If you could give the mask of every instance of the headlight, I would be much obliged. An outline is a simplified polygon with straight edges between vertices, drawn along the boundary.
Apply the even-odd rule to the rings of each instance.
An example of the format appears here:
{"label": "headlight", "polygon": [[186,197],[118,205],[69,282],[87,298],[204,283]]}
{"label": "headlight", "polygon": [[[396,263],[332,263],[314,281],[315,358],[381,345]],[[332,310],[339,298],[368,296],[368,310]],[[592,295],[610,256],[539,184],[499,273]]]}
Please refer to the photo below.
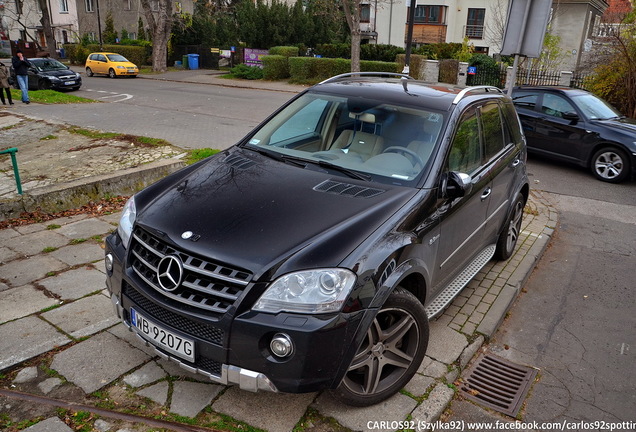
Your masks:
{"label": "headlight", "polygon": [[54,76],[51,76],[47,77],[49,80],[54,81],[58,81],[61,79],[58,77]]}
{"label": "headlight", "polygon": [[121,217],[119,223],[118,228],[118,232],[123,241],[124,247],[128,247],[133,227],[136,217],[136,209],[135,205],[134,196],[128,200],[123,209]]}
{"label": "headlight", "polygon": [[264,312],[275,313],[283,311],[303,313],[327,313],[339,311],[348,297],[354,286],[356,277],[350,270],[334,268],[332,269],[320,269],[296,272],[285,275],[274,281],[255,304],[253,310]]}
{"label": "headlight", "polygon": [[120,69],[126,69],[126,67],[124,66],[118,65],[117,68]]}

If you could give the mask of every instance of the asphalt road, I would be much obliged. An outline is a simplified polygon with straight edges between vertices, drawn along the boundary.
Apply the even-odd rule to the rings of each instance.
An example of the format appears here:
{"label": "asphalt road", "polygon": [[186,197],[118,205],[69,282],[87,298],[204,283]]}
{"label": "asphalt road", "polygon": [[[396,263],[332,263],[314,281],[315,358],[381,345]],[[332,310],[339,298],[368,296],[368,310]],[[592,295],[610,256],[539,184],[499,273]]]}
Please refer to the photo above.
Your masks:
{"label": "asphalt road", "polygon": [[111,79],[99,76],[89,77],[83,76],[83,86],[73,95],[98,100],[105,103],[86,104],[54,105],[31,104],[27,106],[17,103],[14,109],[18,112],[52,120],[105,131],[122,132],[156,138],[162,138],[182,148],[208,148],[224,149],[234,144],[263,120],[274,110],[292,97],[292,93],[224,87],[213,85],[144,79]]}

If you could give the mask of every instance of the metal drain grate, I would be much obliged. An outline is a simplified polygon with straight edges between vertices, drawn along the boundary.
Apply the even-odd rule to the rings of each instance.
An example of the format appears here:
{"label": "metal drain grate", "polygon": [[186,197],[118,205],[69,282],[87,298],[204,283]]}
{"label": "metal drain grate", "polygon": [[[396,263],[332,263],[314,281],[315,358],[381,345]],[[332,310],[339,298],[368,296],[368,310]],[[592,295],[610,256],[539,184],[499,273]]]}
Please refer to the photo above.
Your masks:
{"label": "metal drain grate", "polygon": [[537,370],[529,367],[518,365],[502,358],[490,354],[486,354],[477,359],[462,382],[460,389],[465,397],[477,403],[513,417],[516,416],[529,389],[537,374]]}

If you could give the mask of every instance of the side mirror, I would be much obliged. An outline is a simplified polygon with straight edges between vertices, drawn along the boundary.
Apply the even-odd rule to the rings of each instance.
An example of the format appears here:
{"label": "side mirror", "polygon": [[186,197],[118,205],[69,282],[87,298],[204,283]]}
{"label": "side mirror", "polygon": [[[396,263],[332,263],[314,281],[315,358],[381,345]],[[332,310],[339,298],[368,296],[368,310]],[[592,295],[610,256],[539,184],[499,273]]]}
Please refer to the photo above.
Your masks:
{"label": "side mirror", "polygon": [[447,179],[445,183],[444,192],[446,197],[452,199],[462,197],[470,193],[472,189],[472,179],[469,174],[456,172],[452,171],[447,174]]}
{"label": "side mirror", "polygon": [[580,118],[578,114],[576,112],[570,111],[571,112],[566,112],[562,114],[562,118],[571,122],[570,124],[576,124]]}

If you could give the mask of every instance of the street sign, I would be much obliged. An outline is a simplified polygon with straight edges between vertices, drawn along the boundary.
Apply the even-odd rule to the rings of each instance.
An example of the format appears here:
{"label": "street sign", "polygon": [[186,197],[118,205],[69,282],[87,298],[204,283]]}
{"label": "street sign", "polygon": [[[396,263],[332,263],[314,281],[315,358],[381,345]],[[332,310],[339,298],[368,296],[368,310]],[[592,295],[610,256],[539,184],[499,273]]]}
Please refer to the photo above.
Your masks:
{"label": "street sign", "polygon": [[469,66],[467,71],[468,75],[475,75],[477,71],[477,67],[473,66]]}
{"label": "street sign", "polygon": [[506,26],[501,54],[504,55],[519,55],[534,58],[538,58],[542,50],[543,42],[551,12],[552,0],[511,0],[508,10]]}

